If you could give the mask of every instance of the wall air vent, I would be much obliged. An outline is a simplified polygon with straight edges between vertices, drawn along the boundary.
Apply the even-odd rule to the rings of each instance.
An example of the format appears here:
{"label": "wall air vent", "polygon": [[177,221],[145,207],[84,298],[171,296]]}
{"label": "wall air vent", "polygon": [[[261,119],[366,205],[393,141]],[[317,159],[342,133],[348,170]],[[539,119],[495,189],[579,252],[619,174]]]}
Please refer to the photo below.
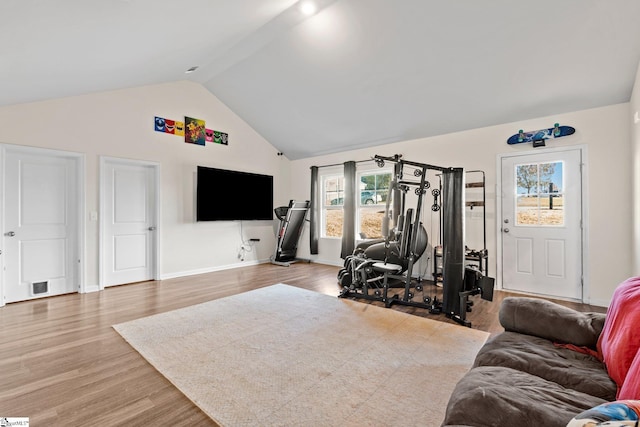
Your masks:
{"label": "wall air vent", "polygon": [[31,291],[32,291],[32,295],[38,295],[45,294],[49,292],[49,282],[47,281],[42,281],[40,282],[32,282],[32,286]]}

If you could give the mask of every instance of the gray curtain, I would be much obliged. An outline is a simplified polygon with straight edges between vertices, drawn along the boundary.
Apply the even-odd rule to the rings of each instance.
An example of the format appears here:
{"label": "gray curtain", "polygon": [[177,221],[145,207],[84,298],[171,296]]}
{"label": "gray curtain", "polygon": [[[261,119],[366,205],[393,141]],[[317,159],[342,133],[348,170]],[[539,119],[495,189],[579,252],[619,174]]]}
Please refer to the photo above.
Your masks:
{"label": "gray curtain", "polygon": [[443,312],[449,314],[460,315],[462,310],[466,310],[466,307],[460,307],[459,293],[463,290],[464,268],[464,173],[462,168],[452,168],[443,172],[442,210],[443,232],[442,238],[443,246]]}
{"label": "gray curtain", "polygon": [[319,222],[317,217],[318,211],[318,166],[311,166],[311,178],[310,201],[310,253],[317,256],[318,252]]}
{"label": "gray curtain", "polygon": [[344,162],[344,179],[345,183],[343,211],[343,228],[342,239],[341,258],[344,259],[353,253],[355,246],[355,218],[357,190],[356,185],[356,161]]}

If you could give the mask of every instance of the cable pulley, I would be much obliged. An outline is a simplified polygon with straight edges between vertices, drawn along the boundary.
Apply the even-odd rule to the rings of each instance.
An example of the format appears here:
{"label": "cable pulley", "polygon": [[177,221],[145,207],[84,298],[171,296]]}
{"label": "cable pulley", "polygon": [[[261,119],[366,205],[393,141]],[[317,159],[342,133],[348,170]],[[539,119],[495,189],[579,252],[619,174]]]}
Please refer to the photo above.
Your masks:
{"label": "cable pulley", "polygon": [[434,212],[436,212],[440,210],[440,206],[438,203],[438,197],[440,196],[441,192],[439,189],[435,188],[432,190],[432,194],[434,198],[433,206],[432,204],[431,209]]}

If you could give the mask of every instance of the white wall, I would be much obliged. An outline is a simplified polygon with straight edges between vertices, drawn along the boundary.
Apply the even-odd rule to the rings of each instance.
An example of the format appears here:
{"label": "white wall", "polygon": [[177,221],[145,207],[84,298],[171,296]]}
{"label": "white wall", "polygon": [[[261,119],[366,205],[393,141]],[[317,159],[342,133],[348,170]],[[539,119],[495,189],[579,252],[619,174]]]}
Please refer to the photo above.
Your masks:
{"label": "white wall", "polygon": [[[0,108],[0,143],[34,146],[84,153],[86,157],[86,284],[88,288],[96,287],[98,280],[98,221],[90,221],[89,212],[98,212],[99,155],[160,162],[161,166],[161,253],[160,268],[162,278],[215,270],[241,264],[237,257],[241,241],[239,222],[196,223],[194,219],[194,178],[197,165],[262,173],[274,176],[275,206],[288,203],[289,162],[273,147],[201,85],[184,81],[80,96]],[[207,143],[206,147],[185,143],[182,137],[153,131],[154,116],[180,120],[187,116],[205,120],[208,128],[228,132],[229,146]],[[268,259],[275,245],[273,223],[266,221],[246,222],[242,222],[243,238],[260,238],[253,253],[248,254],[244,264]],[[238,197],[250,197],[250,191],[238,189]]]}
{"label": "white wall", "polygon": [[[632,167],[632,161],[640,156],[640,136],[636,125],[629,125],[631,113],[640,109],[638,80],[630,103],[398,143],[290,162],[273,147],[203,87],[191,82],[170,83],[0,108],[0,143],[34,146],[84,153],[86,157],[86,283],[88,287],[96,286],[98,278],[98,222],[89,220],[89,212],[98,211],[98,160],[100,155],[155,161],[161,163],[161,238],[162,244],[161,273],[164,278],[242,265],[236,257],[241,242],[240,223],[195,223],[193,219],[194,173],[197,165],[227,168],[275,175],[275,206],[286,205],[289,199],[307,199],[309,195],[309,166],[365,159],[377,154],[387,155],[402,154],[405,159],[437,165],[481,169],[486,172],[488,188],[488,248],[490,252],[490,272],[496,272],[496,155],[532,149],[526,145],[507,146],[506,138],[519,130],[545,127],[557,121],[577,128],[576,135],[554,141],[550,145],[584,145],[588,147],[588,220],[587,227],[588,257],[585,261],[588,283],[586,300],[595,304],[607,305],[616,285],[640,268],[640,238],[633,238],[633,228],[640,236],[640,223],[634,221],[632,195],[640,202],[640,189],[632,190],[632,182],[638,182],[639,172]],[[210,144],[204,147],[183,143],[180,137],[153,132],[153,117],[157,116],[179,119],[185,115],[206,120],[207,127],[228,132],[230,136],[229,146]],[[271,254],[274,246],[274,225],[268,222],[243,222],[243,237],[262,239],[244,263],[266,260]],[[341,265],[339,241],[322,240],[316,260]],[[306,231],[299,247],[299,256],[309,257]],[[430,232],[428,213],[422,218]]]}
{"label": "white wall", "polygon": [[[291,162],[291,190],[294,198],[304,199],[309,197],[309,166],[338,163],[348,160],[363,160],[377,154],[384,155],[402,154],[404,159],[418,162],[450,167],[462,167],[467,170],[480,169],[486,171],[487,187],[487,211],[488,247],[490,258],[490,274],[494,275],[496,271],[496,162],[498,154],[511,153],[532,149],[530,144],[506,145],[506,139],[520,129],[535,129],[548,127],[557,122],[576,127],[576,135],[549,142],[548,146],[582,145],[587,147],[587,158],[588,222],[586,226],[588,249],[585,265],[587,281],[585,300],[590,303],[607,306],[615,286],[631,274],[632,259],[631,170],[631,152],[629,128],[629,103],[611,106],[433,137],[390,144],[370,149],[363,149]],[[340,265],[338,240],[323,240],[319,244],[320,254],[314,257],[318,261]],[[308,245],[305,240],[300,246],[301,256],[309,257]],[[429,231],[429,214],[424,214],[425,228]],[[303,239],[309,239],[306,231]]]}
{"label": "white wall", "polygon": [[630,106],[629,117],[631,137],[633,168],[632,182],[633,184],[633,270],[633,275],[640,275],[640,65],[639,65],[630,101]]}

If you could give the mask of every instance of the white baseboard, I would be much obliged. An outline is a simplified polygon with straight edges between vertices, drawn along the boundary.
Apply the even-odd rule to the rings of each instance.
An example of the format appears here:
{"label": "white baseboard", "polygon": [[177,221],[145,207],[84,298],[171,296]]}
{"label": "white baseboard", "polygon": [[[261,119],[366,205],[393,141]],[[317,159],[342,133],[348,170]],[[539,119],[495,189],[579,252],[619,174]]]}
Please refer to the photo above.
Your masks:
{"label": "white baseboard", "polygon": [[338,261],[327,260],[319,259],[312,259],[311,262],[319,264],[329,265],[331,266],[342,267],[344,266],[343,261],[338,262]]}
{"label": "white baseboard", "polygon": [[[237,263],[226,265],[181,272],[162,274],[160,280],[164,280],[202,274],[249,266],[272,262],[269,259],[262,259],[264,260],[239,262]],[[339,267],[343,266],[342,262],[315,259],[308,261],[312,263],[322,264]],[[300,260],[301,263],[308,260]]]}
{"label": "white baseboard", "polygon": [[80,293],[87,293],[98,292],[101,290],[99,285],[95,284],[96,285],[85,285],[83,290],[82,288]]}
{"label": "white baseboard", "polygon": [[267,259],[265,260],[257,260],[246,261],[220,266],[211,267],[200,269],[172,273],[162,274],[159,280],[164,280],[183,277],[208,273],[243,267],[261,264],[271,262]]}

